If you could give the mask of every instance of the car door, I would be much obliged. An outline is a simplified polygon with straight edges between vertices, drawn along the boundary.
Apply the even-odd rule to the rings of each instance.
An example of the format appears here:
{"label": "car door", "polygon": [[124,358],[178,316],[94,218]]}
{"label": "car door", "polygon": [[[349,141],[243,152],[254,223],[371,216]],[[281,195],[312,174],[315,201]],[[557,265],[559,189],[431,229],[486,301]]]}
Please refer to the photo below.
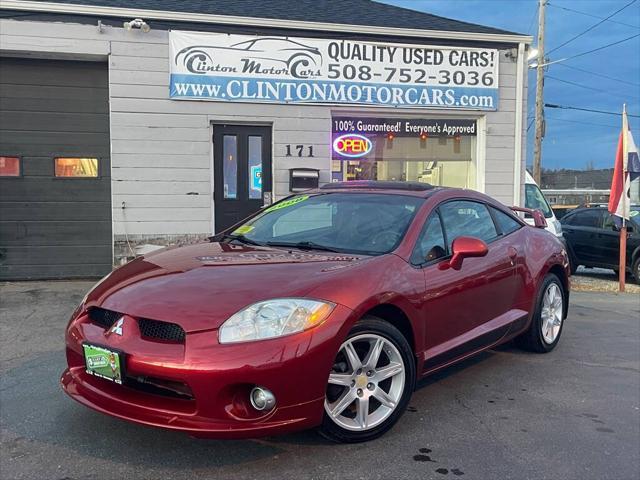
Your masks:
{"label": "car door", "polygon": [[[454,200],[442,203],[428,219],[416,247],[418,251],[412,258],[413,263],[423,258],[421,266],[425,275],[424,319],[425,325],[425,369],[429,370],[494,342],[504,335],[515,318],[510,316],[517,293],[514,280],[515,272],[515,258],[517,254],[508,242],[502,241],[487,207],[483,203],[464,200]],[[450,257],[452,241],[459,236],[473,236],[488,242],[489,252],[485,257],[465,259],[461,270],[441,269],[442,261]]]}
{"label": "car door", "polygon": [[602,255],[600,247],[597,243],[598,235],[602,229],[604,218],[604,210],[591,208],[577,211],[568,218],[563,225],[563,231],[572,253],[575,257],[577,264],[588,265],[588,266],[600,263]]}
{"label": "car door", "polygon": [[613,217],[609,212],[602,209],[604,220],[602,228],[598,231],[595,246],[597,247],[595,252],[598,256],[598,262],[602,267],[606,266],[610,268],[619,268],[619,248],[620,234]]}

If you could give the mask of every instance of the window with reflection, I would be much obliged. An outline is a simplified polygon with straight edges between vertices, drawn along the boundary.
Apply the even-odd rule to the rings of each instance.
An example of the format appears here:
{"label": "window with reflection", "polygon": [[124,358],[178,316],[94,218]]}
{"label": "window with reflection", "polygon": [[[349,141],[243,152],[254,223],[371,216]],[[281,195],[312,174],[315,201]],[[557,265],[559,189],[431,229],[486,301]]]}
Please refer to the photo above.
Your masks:
{"label": "window with reflection", "polygon": [[98,158],[74,157],[57,157],[55,160],[55,177],[76,178],[98,178]]}
{"label": "window with reflection", "polygon": [[237,199],[237,172],[238,168],[237,151],[237,135],[223,135],[223,157],[224,161],[223,166],[223,174],[224,196],[225,199]]}
{"label": "window with reflection", "polygon": [[21,173],[20,157],[8,156],[0,156],[0,177],[20,177]]}
{"label": "window with reflection", "polygon": [[447,255],[445,239],[439,215],[435,212],[429,218],[425,224],[411,257],[411,262],[416,265],[420,265],[425,263],[434,261]]}
{"label": "window with reflection", "polygon": [[251,199],[262,199],[262,136],[248,136],[248,197]]}
{"label": "window with reflection", "polygon": [[453,241],[460,236],[468,236],[478,238],[486,242],[489,242],[497,237],[497,230],[489,212],[484,204],[465,200],[447,202],[440,206],[439,208],[450,251]]}

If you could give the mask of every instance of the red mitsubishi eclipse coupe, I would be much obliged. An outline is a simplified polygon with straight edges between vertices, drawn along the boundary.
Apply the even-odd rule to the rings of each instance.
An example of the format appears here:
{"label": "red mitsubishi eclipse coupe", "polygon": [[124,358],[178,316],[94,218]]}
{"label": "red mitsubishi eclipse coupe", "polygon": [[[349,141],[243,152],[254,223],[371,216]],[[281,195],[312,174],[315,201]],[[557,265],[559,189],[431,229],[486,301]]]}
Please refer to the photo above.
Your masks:
{"label": "red mitsubishi eclipse coupe", "polygon": [[526,224],[503,205],[483,194],[422,184],[378,182],[351,182],[334,184],[285,199],[265,209],[209,243],[153,252],[119,268],[97,284],[75,311],[66,330],[68,368],[61,377],[62,387],[73,399],[100,412],[142,424],[183,431],[198,437],[242,438],[276,434],[319,426],[322,434],[334,441],[352,442],[371,440],[387,431],[402,415],[419,378],[478,352],[514,338],[524,347],[537,352],[549,352],[557,345],[567,311],[569,292],[569,265],[564,245],[547,231]]}

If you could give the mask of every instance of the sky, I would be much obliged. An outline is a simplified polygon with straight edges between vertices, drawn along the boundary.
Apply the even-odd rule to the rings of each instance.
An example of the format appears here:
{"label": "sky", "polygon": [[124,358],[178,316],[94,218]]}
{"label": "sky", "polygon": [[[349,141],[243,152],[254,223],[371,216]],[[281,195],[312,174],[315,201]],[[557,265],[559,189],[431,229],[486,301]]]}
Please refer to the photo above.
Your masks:
{"label": "sky", "polygon": [[[544,102],[621,113],[623,103],[627,103],[627,113],[640,116],[640,36],[623,43],[592,53],[549,66],[545,75]],[[545,49],[551,61],[570,57],[640,33],[640,0],[549,0],[546,8]],[[548,169],[571,168],[612,168],[621,124],[621,116],[545,108],[546,135],[543,141],[542,167]],[[532,35],[536,45],[538,0],[378,0],[386,3],[454,19]],[[528,81],[529,88],[527,105],[528,117],[527,165],[532,165],[535,103],[535,70],[529,70]],[[607,21],[556,51],[551,50],[591,27],[630,2],[634,2]],[[629,117],[629,122],[636,144],[640,144],[640,118]],[[583,70],[614,78],[613,79],[587,73]]]}

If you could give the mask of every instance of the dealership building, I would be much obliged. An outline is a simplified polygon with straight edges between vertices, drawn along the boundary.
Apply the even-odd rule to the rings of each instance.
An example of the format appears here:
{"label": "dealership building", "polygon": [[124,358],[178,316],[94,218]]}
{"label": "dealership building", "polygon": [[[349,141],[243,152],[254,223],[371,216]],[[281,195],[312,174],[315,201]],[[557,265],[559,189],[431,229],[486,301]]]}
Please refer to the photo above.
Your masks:
{"label": "dealership building", "polygon": [[159,246],[192,243],[225,229],[261,207],[296,192],[330,182],[368,179],[422,182],[480,190],[507,204],[521,204],[525,170],[526,60],[531,37],[365,0],[200,2],[88,0],[58,2],[3,0],[0,4],[0,280],[90,277],[106,274],[113,266]]}

